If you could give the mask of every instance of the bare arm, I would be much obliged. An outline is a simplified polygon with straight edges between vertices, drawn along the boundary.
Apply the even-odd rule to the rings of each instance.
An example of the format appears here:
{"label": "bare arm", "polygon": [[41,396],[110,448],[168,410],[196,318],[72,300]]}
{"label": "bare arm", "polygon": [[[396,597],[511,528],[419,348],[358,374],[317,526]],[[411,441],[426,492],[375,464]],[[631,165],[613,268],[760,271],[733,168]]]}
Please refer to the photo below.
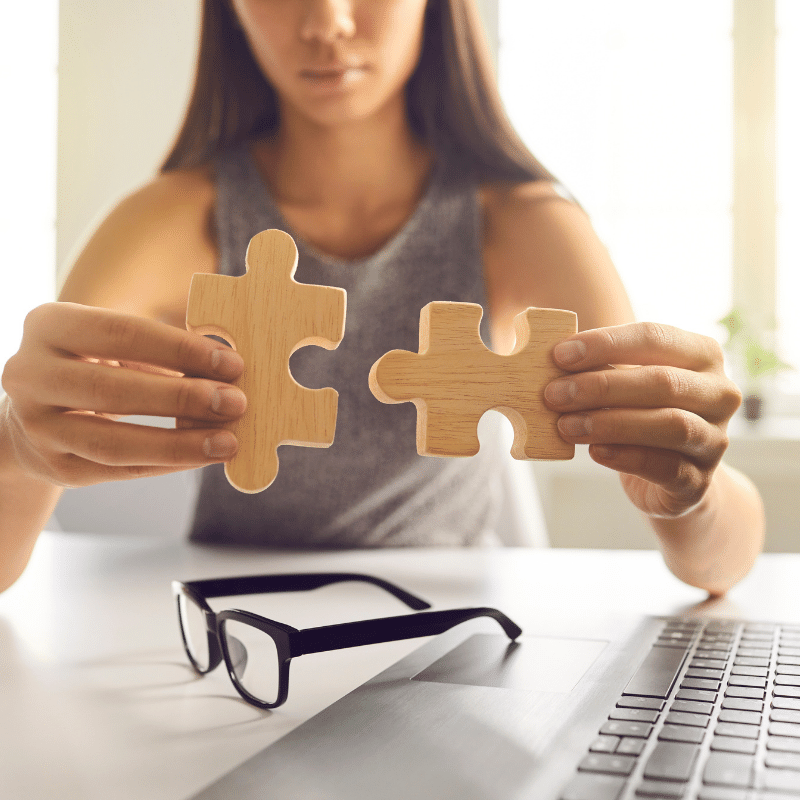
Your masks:
{"label": "bare arm", "polygon": [[[658,537],[667,565],[681,580],[720,595],[747,573],[761,549],[765,528],[763,507],[757,491],[747,478],[720,463],[728,442],[726,428],[742,397],[724,373],[722,354],[715,340],[662,325],[636,322],[611,260],[581,209],[557,197],[545,184],[487,193],[487,216],[486,269],[492,310],[497,322],[496,340],[505,348],[509,339],[508,320],[529,304],[577,311],[581,332],[570,339],[578,349],[557,347],[553,357],[574,376],[552,383],[545,396],[550,407],[563,413],[558,426],[564,440],[589,446],[590,456],[600,464],[618,472],[628,497],[648,518]],[[609,364],[626,367],[610,370]]]}
{"label": "bare arm", "polygon": [[[191,273],[215,270],[215,254],[206,229],[210,192],[201,175],[182,175],[159,179],[124,201],[107,218],[79,256],[58,301],[34,309],[27,317],[20,349],[5,366],[0,411],[0,592],[14,582],[24,569],[39,533],[54,509],[63,488],[165,473],[226,460],[236,451],[235,437],[217,426],[243,413],[245,397],[228,383],[242,373],[241,357],[218,343],[166,323],[182,324]],[[192,419],[194,427],[180,430],[127,424],[122,418],[132,414]]]}

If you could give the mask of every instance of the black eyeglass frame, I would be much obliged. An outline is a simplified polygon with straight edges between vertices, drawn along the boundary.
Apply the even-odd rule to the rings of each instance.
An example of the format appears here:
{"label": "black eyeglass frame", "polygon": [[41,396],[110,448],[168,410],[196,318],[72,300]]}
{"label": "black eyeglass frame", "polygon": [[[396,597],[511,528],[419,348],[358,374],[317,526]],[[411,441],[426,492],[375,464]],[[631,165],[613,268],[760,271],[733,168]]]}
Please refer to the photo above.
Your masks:
{"label": "black eyeglass frame", "polygon": [[[249,703],[263,709],[273,709],[283,704],[288,697],[290,661],[297,656],[359,646],[440,634],[461,623],[481,617],[494,618],[513,642],[521,635],[522,629],[500,611],[489,607],[464,608],[402,615],[310,628],[302,630],[239,608],[214,612],[208,604],[207,598],[226,596],[309,590],[344,581],[357,581],[370,583],[384,589],[415,610],[431,608],[429,603],[382,579],[359,573],[303,573],[297,574],[262,575],[183,582],[173,581],[172,586],[177,603],[180,629],[184,648],[192,666],[199,675],[208,674],[224,660],[230,678],[238,693]],[[275,643],[279,666],[279,685],[276,700],[270,703],[253,696],[239,682],[223,631],[226,620],[233,620],[252,626],[270,636]],[[193,601],[204,614],[209,654],[208,666],[204,668],[195,660],[185,631],[180,606],[181,595]]]}

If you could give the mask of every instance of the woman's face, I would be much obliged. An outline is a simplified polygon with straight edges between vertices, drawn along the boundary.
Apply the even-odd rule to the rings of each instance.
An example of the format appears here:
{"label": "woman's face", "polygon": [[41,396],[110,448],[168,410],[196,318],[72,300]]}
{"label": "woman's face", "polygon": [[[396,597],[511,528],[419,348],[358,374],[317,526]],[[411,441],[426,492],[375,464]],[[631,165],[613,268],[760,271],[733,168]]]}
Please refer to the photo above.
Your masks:
{"label": "woman's face", "polygon": [[319,124],[332,125],[368,118],[399,97],[419,58],[427,0],[230,0],[258,64],[277,92],[283,107],[288,107]]}

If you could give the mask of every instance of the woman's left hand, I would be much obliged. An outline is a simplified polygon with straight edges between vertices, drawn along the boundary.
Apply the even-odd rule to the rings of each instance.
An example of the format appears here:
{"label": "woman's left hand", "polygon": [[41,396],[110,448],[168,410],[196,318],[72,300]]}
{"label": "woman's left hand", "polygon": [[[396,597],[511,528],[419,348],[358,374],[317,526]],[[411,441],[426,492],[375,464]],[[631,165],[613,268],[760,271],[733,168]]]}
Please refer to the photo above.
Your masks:
{"label": "woman's left hand", "polygon": [[687,512],[702,500],[728,444],[727,424],[741,403],[741,392],[724,374],[722,350],[714,339],[665,325],[643,322],[584,331],[558,344],[552,354],[557,365],[573,374],[552,381],[545,389],[546,406],[561,413],[557,426],[563,439],[574,444],[590,444],[589,453],[595,461],[621,473],[623,487],[634,504],[650,517],[675,518]]}

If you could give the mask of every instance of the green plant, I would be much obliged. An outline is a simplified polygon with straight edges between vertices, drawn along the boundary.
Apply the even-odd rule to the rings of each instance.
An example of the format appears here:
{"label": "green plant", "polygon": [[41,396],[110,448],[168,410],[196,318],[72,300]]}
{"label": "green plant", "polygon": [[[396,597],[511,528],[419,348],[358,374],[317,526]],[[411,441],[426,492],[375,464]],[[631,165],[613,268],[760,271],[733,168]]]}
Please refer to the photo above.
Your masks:
{"label": "green plant", "polygon": [[761,378],[788,369],[794,369],[791,365],[781,360],[775,352],[764,346],[757,331],[748,322],[743,312],[737,308],[717,322],[728,330],[728,339],[724,347],[737,362],[737,366],[743,369],[751,386],[756,386]]}

